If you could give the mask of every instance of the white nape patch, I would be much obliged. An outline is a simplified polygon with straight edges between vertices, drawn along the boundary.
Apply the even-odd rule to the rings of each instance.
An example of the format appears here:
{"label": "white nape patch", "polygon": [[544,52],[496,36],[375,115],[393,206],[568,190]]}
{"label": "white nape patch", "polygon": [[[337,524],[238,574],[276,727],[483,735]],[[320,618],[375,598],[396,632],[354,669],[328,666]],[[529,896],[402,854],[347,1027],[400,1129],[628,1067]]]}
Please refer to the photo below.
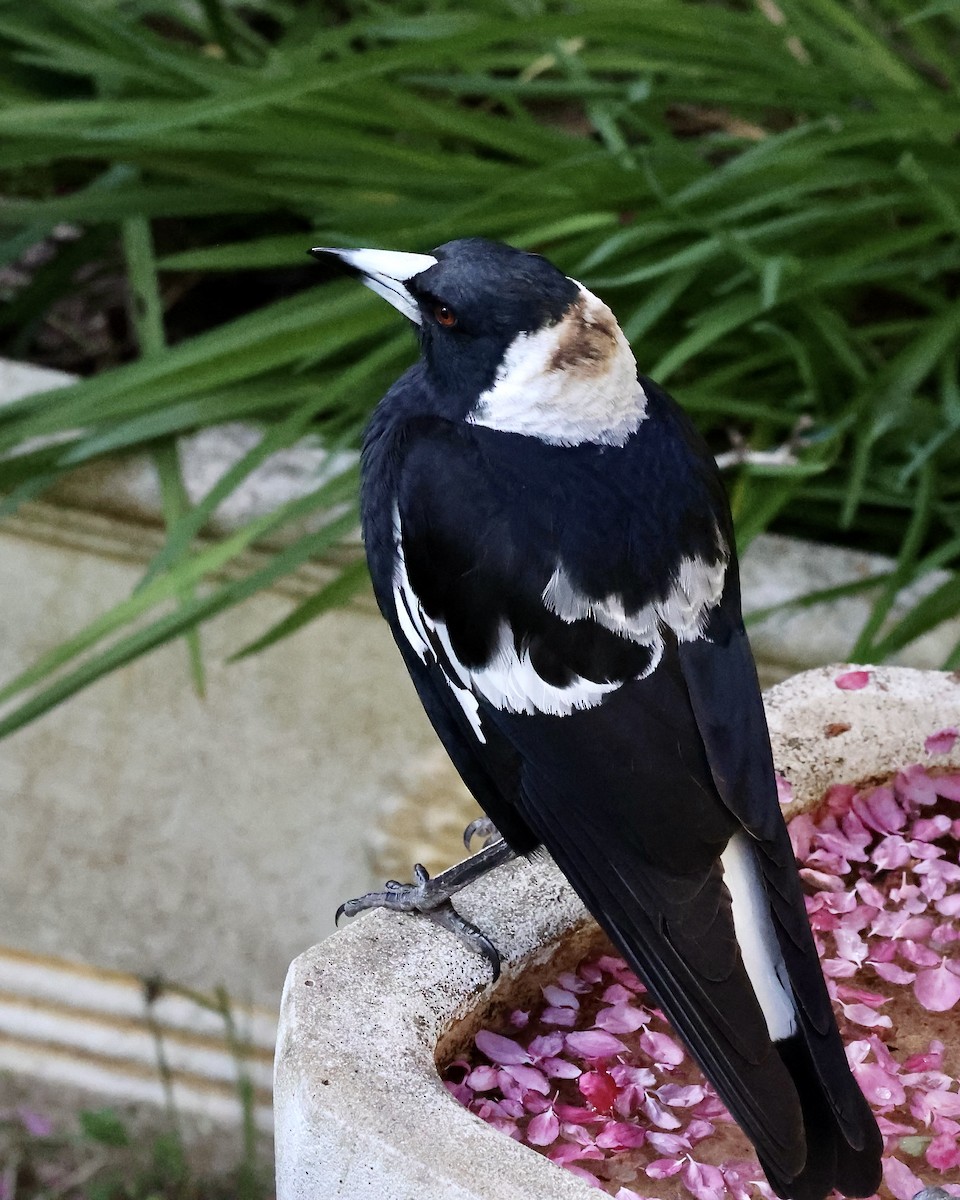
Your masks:
{"label": "white nape patch", "polygon": [[590,618],[623,638],[653,647],[654,656],[643,676],[649,675],[657,666],[663,651],[662,625],[669,627],[679,641],[691,641],[701,637],[710,611],[719,601],[723,592],[727,561],[725,555],[712,564],[695,557],[685,557],[680,560],[673,583],[665,598],[628,613],[619,594],[611,594],[599,600],[591,600],[576,590],[561,563],[557,566],[542,594],[544,605],[566,622]]}
{"label": "white nape patch", "polygon": [[547,443],[568,446],[582,444],[623,445],[645,418],[646,396],[638,380],[636,360],[609,307],[579,283],[580,295],[558,323],[533,332],[519,334],[508,348],[492,386],[482,394],[467,421],[474,424],[535,437]]}
{"label": "white nape patch", "polygon": [[418,304],[404,286],[406,281],[437,264],[438,260],[432,255],[373,249],[342,249],[321,247],[314,249],[335,255],[349,266],[361,273],[364,285],[378,294],[414,323],[421,324],[421,314]]}
{"label": "white nape patch", "polygon": [[793,1035],[797,1028],[797,1017],[792,992],[771,917],[769,904],[753,853],[748,833],[738,832],[732,836],[721,856],[725,884],[731,897],[735,932],[746,971],[761,1008],[771,1040],[778,1041]]}

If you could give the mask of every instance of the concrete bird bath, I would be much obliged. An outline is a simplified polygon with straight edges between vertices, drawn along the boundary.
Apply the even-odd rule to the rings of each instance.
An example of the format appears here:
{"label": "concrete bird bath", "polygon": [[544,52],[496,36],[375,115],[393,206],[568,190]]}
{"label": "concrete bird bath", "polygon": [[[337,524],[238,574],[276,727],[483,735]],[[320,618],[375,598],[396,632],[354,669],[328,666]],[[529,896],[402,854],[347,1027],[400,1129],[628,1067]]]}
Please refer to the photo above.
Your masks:
{"label": "concrete bird bath", "polygon": [[[601,945],[599,931],[550,862],[511,863],[461,894],[460,911],[493,936],[503,955],[504,976],[491,987],[487,964],[430,922],[381,912],[370,914],[301,955],[291,966],[284,991],[275,1071],[275,1110],[278,1200],[373,1200],[536,1200],[540,1197],[575,1200],[598,1194],[590,1184],[471,1114],[449,1094],[437,1070],[471,1049],[479,1028],[509,1030],[509,1013],[542,1003],[541,989]],[[899,668],[830,667],[803,673],[773,688],[765,697],[778,770],[789,784],[784,797],[787,817],[816,808],[835,784],[869,788],[916,764],[941,775],[960,771],[960,678],[956,675]],[[918,1175],[927,1185],[944,1182],[920,1157],[886,1181],[887,1193],[904,1200]],[[642,1176],[622,1197],[658,1194],[658,1185]],[[687,1195],[679,1180],[665,1180],[670,1194]],[[956,941],[945,952],[956,956]]]}

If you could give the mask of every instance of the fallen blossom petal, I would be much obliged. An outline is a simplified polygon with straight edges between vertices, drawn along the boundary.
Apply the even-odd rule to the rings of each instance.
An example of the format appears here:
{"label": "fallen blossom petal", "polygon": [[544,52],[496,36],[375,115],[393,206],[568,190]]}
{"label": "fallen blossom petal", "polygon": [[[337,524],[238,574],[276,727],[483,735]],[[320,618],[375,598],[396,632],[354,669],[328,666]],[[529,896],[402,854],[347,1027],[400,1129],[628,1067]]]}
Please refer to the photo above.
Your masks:
{"label": "fallen blossom petal", "polygon": [[547,1146],[556,1141],[560,1131],[560,1122],[554,1111],[549,1110],[532,1119],[527,1126],[525,1139],[530,1145],[539,1146]]}
{"label": "fallen blossom petal", "polygon": [[873,992],[863,988],[841,985],[838,988],[838,995],[841,1000],[848,1001],[860,1001],[872,1007],[878,1007],[888,1002],[889,998],[879,993]]}
{"label": "fallen blossom petal", "polygon": [[54,1123],[46,1116],[26,1106],[19,1106],[16,1110],[16,1116],[22,1128],[32,1138],[47,1138],[53,1135],[55,1128]]}
{"label": "fallen blossom petal", "polygon": [[689,1140],[686,1136],[658,1131],[648,1131],[646,1140],[650,1147],[663,1155],[672,1157],[684,1154],[690,1147]]}
{"label": "fallen blossom petal", "polygon": [[528,1047],[529,1055],[533,1060],[538,1061],[544,1058],[558,1055],[563,1052],[564,1042],[564,1035],[558,1031],[553,1031],[549,1033],[539,1035],[530,1040]]}
{"label": "fallen blossom petal", "polygon": [[543,1024],[565,1027],[572,1027],[577,1021],[577,1010],[570,1008],[564,1008],[551,1006],[544,1009],[539,1018]]}
{"label": "fallen blossom petal", "polygon": [[[602,1185],[596,1175],[589,1171],[575,1164],[566,1167],[570,1173],[580,1177],[591,1186],[602,1191]],[[602,1158],[602,1153],[598,1151],[591,1155],[583,1154],[583,1158],[591,1157]]]}
{"label": "fallen blossom petal", "polygon": [[937,1039],[933,1039],[925,1052],[916,1054],[908,1058],[904,1064],[903,1071],[912,1072],[933,1070],[939,1071],[942,1067],[945,1045]]}
{"label": "fallen blossom petal", "polygon": [[882,1108],[895,1108],[905,1102],[906,1094],[904,1088],[895,1075],[877,1063],[863,1063],[854,1067],[854,1075],[868,1101],[873,1105]]}
{"label": "fallen blossom petal", "polygon": [[574,993],[555,985],[547,985],[542,988],[542,992],[549,1005],[561,1008],[579,1009],[579,999]]}
{"label": "fallen blossom petal", "polygon": [[611,1033],[631,1033],[649,1023],[650,1019],[649,1014],[629,1004],[618,1004],[600,1010],[597,1015],[595,1021],[596,1026]]}
{"label": "fallen blossom petal", "polygon": [[672,1107],[693,1107],[701,1102],[706,1094],[705,1088],[700,1084],[682,1085],[674,1083],[667,1083],[657,1089],[655,1093],[659,1100]]}
{"label": "fallen blossom petal", "polygon": [[679,1129],[682,1123],[674,1114],[659,1104],[652,1095],[647,1094],[643,1100],[641,1106],[643,1111],[649,1120],[660,1129],[673,1130]]}
{"label": "fallen blossom petal", "polygon": [[785,805],[791,803],[793,798],[793,784],[778,772],[775,772],[775,780],[778,800],[781,805]]}
{"label": "fallen blossom petal", "polygon": [[[689,1123],[684,1131],[684,1136],[693,1144],[695,1144],[703,1139],[712,1135],[715,1131],[715,1127],[712,1122],[701,1118],[696,1118]],[[732,1124],[732,1118],[729,1113],[725,1113],[725,1119]]]}
{"label": "fallen blossom petal", "polygon": [[944,1133],[938,1135],[932,1139],[926,1151],[925,1156],[927,1163],[935,1169],[942,1172],[952,1169],[960,1165],[960,1145],[955,1134]]}
{"label": "fallen blossom petal", "polygon": [[550,1057],[541,1060],[540,1065],[545,1074],[550,1078],[572,1079],[581,1076],[581,1068],[565,1059],[558,1057]]}
{"label": "fallen blossom petal", "polygon": [[491,1061],[502,1065],[526,1063],[530,1063],[530,1055],[519,1043],[514,1040],[487,1030],[480,1030],[475,1036],[474,1040],[477,1047]]}
{"label": "fallen blossom petal", "polygon": [[518,1082],[522,1088],[546,1095],[550,1092],[550,1085],[544,1073],[536,1067],[518,1064],[505,1066],[503,1070]]}
{"label": "fallen blossom petal", "polygon": [[625,1003],[632,1003],[635,999],[635,993],[621,984],[615,983],[606,988],[601,997],[603,1003],[610,1005],[615,1005]]}
{"label": "fallen blossom petal", "polygon": [[836,687],[842,690],[849,691],[861,690],[869,684],[871,677],[871,672],[863,670],[853,670],[835,677],[834,682]]}
{"label": "fallen blossom petal", "polygon": [[529,1012],[517,1009],[510,1013],[509,1022],[512,1028],[520,1029],[526,1027],[529,1021]]}
{"label": "fallen blossom petal", "polygon": [[609,1121],[596,1137],[596,1146],[615,1151],[640,1148],[645,1139],[645,1132],[640,1126],[627,1122]]}
{"label": "fallen blossom petal", "polygon": [[930,755],[940,755],[949,754],[960,734],[956,726],[951,726],[940,730],[928,736],[925,740],[924,745],[926,753]]}
{"label": "fallen blossom petal", "polygon": [[616,1099],[618,1090],[616,1082],[607,1072],[602,1070],[586,1072],[581,1075],[578,1082],[580,1092],[598,1112],[609,1113]]}
{"label": "fallen blossom petal", "polygon": [[890,1156],[886,1156],[882,1159],[883,1179],[896,1200],[911,1200],[923,1187],[921,1180],[905,1165],[899,1160]]}
{"label": "fallen blossom petal", "polygon": [[681,1180],[689,1192],[698,1200],[722,1200],[726,1190],[723,1176],[719,1168],[711,1165],[698,1163],[692,1159],[688,1159],[681,1173]]}
{"label": "fallen blossom petal", "polygon": [[854,1023],[866,1028],[892,1028],[892,1021],[889,1016],[877,1013],[874,1009],[864,1004],[849,1004],[841,1003],[840,1007],[847,1018]]}
{"label": "fallen blossom petal", "polygon": [[911,984],[916,978],[916,973],[907,970],[892,962],[880,962],[868,959],[868,963],[881,978],[888,982],[899,985]]}
{"label": "fallen blossom petal", "polygon": [[952,820],[945,814],[938,814],[932,817],[916,819],[911,827],[910,832],[911,837],[923,841],[933,841],[948,834],[951,830]]}
{"label": "fallen blossom petal", "polygon": [[918,1120],[929,1126],[937,1117],[960,1117],[960,1093],[951,1091],[945,1088],[932,1088],[926,1091],[914,1093],[910,1105],[911,1114]]}
{"label": "fallen blossom petal", "polygon": [[498,1083],[499,1070],[495,1067],[484,1065],[477,1067],[467,1075],[463,1082],[470,1089],[475,1092],[484,1092],[489,1091],[496,1087]]}
{"label": "fallen blossom petal", "polygon": [[898,772],[894,780],[894,788],[901,801],[912,806],[921,807],[933,804],[938,796],[935,784],[922,765],[918,763],[908,767]]}
{"label": "fallen blossom petal", "polygon": [[960,976],[949,969],[948,960],[944,958],[937,967],[919,972],[913,986],[915,996],[924,1008],[932,1012],[944,1012],[953,1008],[960,999]]}
{"label": "fallen blossom petal", "polygon": [[564,971],[557,978],[557,984],[565,990],[576,993],[585,993],[589,991],[591,987],[590,983],[586,981],[573,971]]}
{"label": "fallen blossom petal", "polygon": [[647,1030],[641,1037],[639,1043],[640,1047],[656,1064],[674,1066],[678,1065],[684,1061],[685,1053],[678,1043],[667,1034]]}
{"label": "fallen blossom petal", "polygon": [[960,771],[935,777],[932,781],[936,794],[944,798],[955,801],[960,801]]}
{"label": "fallen blossom petal", "polygon": [[951,917],[960,916],[960,891],[936,900],[935,905],[937,912],[946,917]]}
{"label": "fallen blossom petal", "polygon": [[908,818],[901,805],[897,800],[894,789],[888,786],[879,786],[872,789],[867,794],[859,793],[851,800],[851,809],[866,826],[881,834],[896,833],[906,825]]}
{"label": "fallen blossom petal", "polygon": [[941,957],[924,945],[908,937],[899,943],[899,953],[911,963],[920,967],[935,967],[941,964]]}
{"label": "fallen blossom petal", "polygon": [[882,870],[894,870],[904,867],[910,862],[911,856],[909,846],[903,837],[898,834],[892,834],[885,837],[872,851],[871,858],[874,864]]}
{"label": "fallen blossom petal", "polygon": [[653,1179],[661,1179],[673,1177],[682,1170],[684,1163],[682,1159],[662,1158],[648,1163],[644,1169],[647,1176]]}
{"label": "fallen blossom petal", "polygon": [[594,1030],[572,1032],[565,1036],[565,1046],[568,1051],[587,1059],[599,1059],[611,1057],[626,1052],[627,1048],[624,1043],[612,1035],[603,1031]]}

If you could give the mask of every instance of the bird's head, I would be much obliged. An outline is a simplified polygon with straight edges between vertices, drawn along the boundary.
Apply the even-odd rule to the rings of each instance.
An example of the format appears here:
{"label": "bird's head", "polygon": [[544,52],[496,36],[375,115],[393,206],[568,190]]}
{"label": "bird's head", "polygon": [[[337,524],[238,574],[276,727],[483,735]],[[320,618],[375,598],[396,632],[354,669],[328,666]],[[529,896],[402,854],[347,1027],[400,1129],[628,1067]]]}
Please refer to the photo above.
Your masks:
{"label": "bird's head", "polygon": [[645,400],[633,355],[610,309],[600,300],[541,256],[478,237],[447,242],[428,255],[369,249],[314,248],[311,253],[320,259],[333,259],[418,325],[427,374],[449,417],[567,445],[586,441],[620,445],[642,420]]}

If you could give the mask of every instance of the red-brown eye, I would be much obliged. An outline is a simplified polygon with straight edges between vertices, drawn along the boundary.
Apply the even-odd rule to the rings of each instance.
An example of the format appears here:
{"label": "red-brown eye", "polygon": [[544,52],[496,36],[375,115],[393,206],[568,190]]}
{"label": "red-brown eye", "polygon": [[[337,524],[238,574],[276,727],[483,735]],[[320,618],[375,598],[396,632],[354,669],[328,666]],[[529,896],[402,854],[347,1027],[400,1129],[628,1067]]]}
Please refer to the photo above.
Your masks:
{"label": "red-brown eye", "polygon": [[433,309],[433,314],[438,324],[446,328],[451,328],[457,325],[458,319],[454,311],[446,305],[442,304],[436,304]]}

